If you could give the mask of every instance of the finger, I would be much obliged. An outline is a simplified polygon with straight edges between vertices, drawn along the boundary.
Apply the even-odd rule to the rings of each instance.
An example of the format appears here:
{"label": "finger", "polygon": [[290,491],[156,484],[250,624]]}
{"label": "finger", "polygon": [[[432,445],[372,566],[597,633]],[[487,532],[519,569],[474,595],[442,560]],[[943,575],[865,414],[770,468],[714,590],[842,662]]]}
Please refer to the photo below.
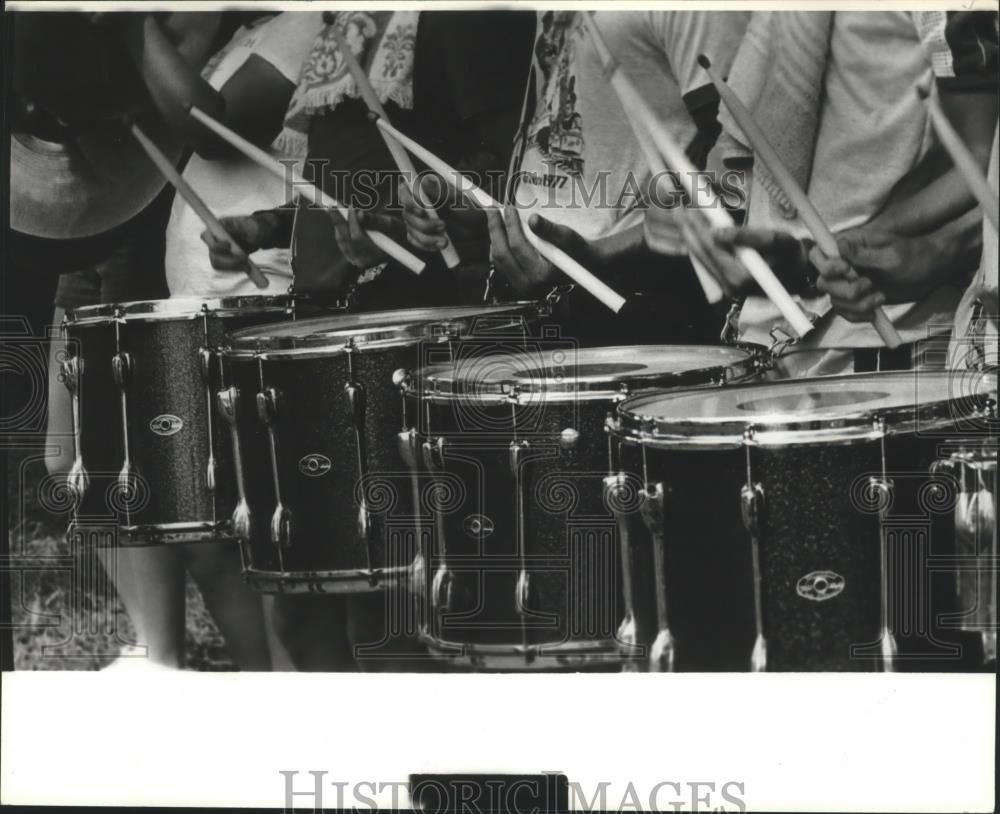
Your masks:
{"label": "finger", "polygon": [[885,303],[885,295],[881,292],[875,292],[857,301],[844,303],[834,300],[833,305],[838,314],[852,322],[859,322],[870,321],[874,311]]}
{"label": "finger", "polygon": [[511,254],[504,218],[498,211],[491,209],[486,212],[491,245],[490,244],[490,259],[495,268],[507,278],[518,290],[527,284],[526,277],[520,267]]}
{"label": "finger", "polygon": [[820,291],[829,295],[840,302],[846,303],[859,301],[873,291],[873,284],[869,278],[857,276],[852,281],[841,277],[829,278],[820,277],[817,281],[817,287]]}
{"label": "finger", "polygon": [[809,261],[819,272],[822,277],[833,278],[849,278],[853,271],[850,263],[842,257],[831,257],[819,249],[818,245],[814,245],[809,252]]}
{"label": "finger", "polygon": [[246,267],[246,262],[245,258],[236,257],[230,252],[222,252],[210,251],[209,256],[212,267],[221,271],[244,271]]}
{"label": "finger", "polygon": [[521,267],[523,272],[528,276],[543,260],[525,236],[519,211],[514,205],[507,205],[503,211],[503,218],[507,234],[507,242],[511,253]]}
{"label": "finger", "polygon": [[540,238],[570,253],[578,249],[581,239],[579,234],[569,227],[555,223],[533,212],[528,221],[528,228]]}
{"label": "finger", "polygon": [[223,241],[216,237],[214,233],[206,229],[200,233],[201,240],[207,245],[210,251],[221,252],[228,251],[230,245],[228,241]]}

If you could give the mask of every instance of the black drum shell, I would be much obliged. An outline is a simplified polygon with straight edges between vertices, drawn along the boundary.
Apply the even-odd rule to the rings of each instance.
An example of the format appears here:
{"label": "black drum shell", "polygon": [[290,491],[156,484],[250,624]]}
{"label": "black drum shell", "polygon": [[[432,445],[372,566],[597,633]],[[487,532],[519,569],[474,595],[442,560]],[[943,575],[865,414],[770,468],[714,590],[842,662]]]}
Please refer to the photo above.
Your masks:
{"label": "black drum shell", "polygon": [[[760,541],[764,630],[768,671],[864,671],[881,669],[881,560],[879,503],[867,487],[872,478],[882,478],[883,445],[879,439],[851,443],[801,443],[784,446],[686,449],[658,444],[645,449],[645,469],[651,482],[664,483],[667,566],[665,572],[670,629],[675,639],[677,671],[747,671],[750,667],[755,634],[751,545],[741,509],[741,491],[747,481],[747,457],[754,482],[763,486]],[[954,629],[944,616],[954,610],[953,576],[928,567],[928,557],[943,562],[955,549],[948,498],[932,496],[940,480],[929,471],[940,440],[903,432],[885,438],[886,473],[892,486],[885,516],[889,622],[899,650],[893,666],[899,670],[949,670],[966,668],[978,658],[976,641]],[[657,632],[651,537],[641,523],[631,523],[634,606],[639,643],[649,648]],[[801,580],[831,573],[843,578],[843,591],[821,602],[804,596],[798,590]],[[627,441],[619,449],[624,470],[642,478],[643,456],[640,445]]]}
{"label": "black drum shell", "polygon": [[[248,503],[251,514],[251,534],[246,543],[249,580],[264,591],[337,591],[366,590],[378,586],[380,573],[389,568],[406,568],[412,560],[412,478],[400,455],[397,437],[403,426],[401,396],[392,374],[415,365],[418,352],[415,344],[395,347],[303,356],[223,355],[224,378],[239,393],[238,426]],[[278,396],[274,428],[278,480],[283,504],[291,516],[288,545],[280,551],[271,539],[271,519],[277,505],[268,433],[257,412],[255,398],[265,388],[273,388]],[[366,478],[359,477],[359,445],[347,387],[351,382],[364,390],[365,406],[360,426],[366,449]],[[366,533],[359,525],[362,498],[366,498],[369,525]]]}

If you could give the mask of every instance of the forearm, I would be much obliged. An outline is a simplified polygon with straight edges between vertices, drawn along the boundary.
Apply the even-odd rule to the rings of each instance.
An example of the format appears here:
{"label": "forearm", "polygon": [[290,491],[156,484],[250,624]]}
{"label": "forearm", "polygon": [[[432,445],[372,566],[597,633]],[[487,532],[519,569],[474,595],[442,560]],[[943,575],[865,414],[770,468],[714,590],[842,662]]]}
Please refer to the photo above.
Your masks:
{"label": "forearm", "polygon": [[894,200],[868,223],[865,228],[893,233],[906,236],[918,236],[934,232],[973,209],[976,205],[976,200],[958,171],[954,167],[912,196],[902,200]]}
{"label": "forearm", "polygon": [[128,50],[150,92],[153,102],[169,125],[196,151],[220,151],[218,139],[189,116],[189,108],[194,105],[214,118],[221,119],[225,111],[225,102],[221,94],[202,78],[197,69],[186,60],[172,43],[153,16],[147,14],[137,27],[126,32],[125,41]]}

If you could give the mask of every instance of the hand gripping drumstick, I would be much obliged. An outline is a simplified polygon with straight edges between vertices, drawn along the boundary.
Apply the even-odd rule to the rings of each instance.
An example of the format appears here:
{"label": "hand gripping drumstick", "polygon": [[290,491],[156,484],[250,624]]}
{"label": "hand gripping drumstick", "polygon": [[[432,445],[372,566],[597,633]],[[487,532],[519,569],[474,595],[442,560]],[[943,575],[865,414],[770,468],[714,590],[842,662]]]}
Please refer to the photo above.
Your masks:
{"label": "hand gripping drumstick", "polygon": [[[596,24],[588,13],[583,18],[610,82],[624,108],[653,143],[679,178],[693,204],[697,199],[692,179],[697,177],[697,171],[684,152],[651,110],[629,79],[621,70],[606,44]],[[736,247],[736,256],[800,338],[812,330],[812,324],[760,255],[754,250],[747,247]],[[707,189],[703,191],[709,206],[700,209],[715,228],[735,227],[733,219],[711,191]]]}
{"label": "hand gripping drumstick", "polygon": [[[387,120],[387,115],[373,88],[367,75],[358,62],[340,30],[333,26],[333,36],[348,68],[354,79],[360,95],[371,112]],[[383,139],[397,166],[403,175],[415,200],[421,204],[417,180],[418,174],[408,154],[396,141],[380,131]],[[448,243],[440,252],[448,268],[455,268],[460,262],[460,258],[451,241],[445,233]],[[324,12],[324,21],[332,25],[327,16],[333,12]],[[436,213],[431,209],[425,210],[437,221]]]}
{"label": "hand gripping drumstick", "polygon": [[[632,113],[631,109],[626,106],[625,113],[637,142],[644,155],[646,161],[654,178],[667,176],[668,170],[665,163],[652,142]],[[713,304],[721,301],[724,297],[724,292],[715,278],[693,255],[690,260],[707,301]],[[585,11],[584,20],[588,30],[594,40],[595,46],[602,59],[607,51],[602,51],[603,40],[598,41],[599,32],[595,34],[596,24]],[[609,64],[603,63],[606,70]]]}
{"label": "hand gripping drumstick", "polygon": [[156,145],[136,124],[132,123],[130,127],[131,132],[157,168],[172,185],[181,197],[199,217],[215,238],[230,245],[235,255],[246,261],[246,274],[257,287],[262,289],[268,287],[269,281],[260,269],[245,253],[239,245],[228,233],[223,225],[194,190],[177,171],[175,167]]}
{"label": "hand gripping drumstick", "polygon": [[[561,249],[537,236],[525,222],[522,215],[523,230],[527,239],[539,254],[561,270],[574,282],[589,292],[612,311],[617,314],[625,304],[625,299],[604,282]],[[454,168],[415,141],[398,130],[381,117],[375,117],[376,125],[409,150],[454,188],[466,196],[482,209],[493,208],[503,210],[503,206],[497,201]]]}
{"label": "hand gripping drumstick", "polygon": [[[249,142],[193,105],[190,109],[191,116],[199,121],[250,159],[275,176],[284,180],[289,169],[295,188],[295,193],[304,197],[314,204],[331,209],[336,209],[346,221],[350,211],[339,202],[311,183],[305,180],[301,174],[293,168],[288,168],[263,150]],[[420,274],[426,266],[424,262],[382,232],[365,229],[366,233],[375,245],[386,254],[415,273]]]}
{"label": "hand gripping drumstick", "polygon": [[1000,232],[1000,203],[996,190],[992,189],[976,161],[951,124],[941,107],[936,95],[929,94],[921,88],[917,88],[918,97],[927,101],[932,125],[940,140],[952,159],[956,167],[982,208],[986,219],[990,222],[995,233]]}
{"label": "hand gripping drumstick", "polygon": [[[698,57],[699,65],[706,71],[728,109],[748,140],[756,156],[760,158],[795,207],[822,252],[830,257],[839,258],[840,254],[835,237],[801,186],[788,171],[750,112],[731,88],[718,75],[712,68],[710,61],[704,54]],[[881,307],[875,309],[872,318],[873,326],[888,348],[898,348],[902,343],[902,339]]]}

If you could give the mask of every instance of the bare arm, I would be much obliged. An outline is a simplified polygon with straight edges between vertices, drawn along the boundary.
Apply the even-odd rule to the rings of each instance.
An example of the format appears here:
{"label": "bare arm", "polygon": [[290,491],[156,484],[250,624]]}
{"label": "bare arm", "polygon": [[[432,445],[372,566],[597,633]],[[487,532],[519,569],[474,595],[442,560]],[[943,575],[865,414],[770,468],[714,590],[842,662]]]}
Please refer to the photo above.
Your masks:
{"label": "bare arm", "polygon": [[219,91],[202,78],[197,67],[185,58],[180,47],[175,46],[155,18],[148,14],[141,22],[141,28],[126,31],[126,42],[158,108],[171,126],[203,157],[216,158],[231,155],[231,148],[190,117],[188,109],[193,105],[260,146],[268,144],[279,132],[283,116],[295,86],[264,59],[252,54]]}
{"label": "bare arm", "polygon": [[[885,207],[866,225],[865,229],[913,236],[931,232],[975,207],[976,201],[957,169],[939,150],[934,150],[893,190]],[[940,88],[939,94],[942,107],[958,133],[986,173],[993,135],[997,120],[998,100],[995,92],[950,91]]]}

